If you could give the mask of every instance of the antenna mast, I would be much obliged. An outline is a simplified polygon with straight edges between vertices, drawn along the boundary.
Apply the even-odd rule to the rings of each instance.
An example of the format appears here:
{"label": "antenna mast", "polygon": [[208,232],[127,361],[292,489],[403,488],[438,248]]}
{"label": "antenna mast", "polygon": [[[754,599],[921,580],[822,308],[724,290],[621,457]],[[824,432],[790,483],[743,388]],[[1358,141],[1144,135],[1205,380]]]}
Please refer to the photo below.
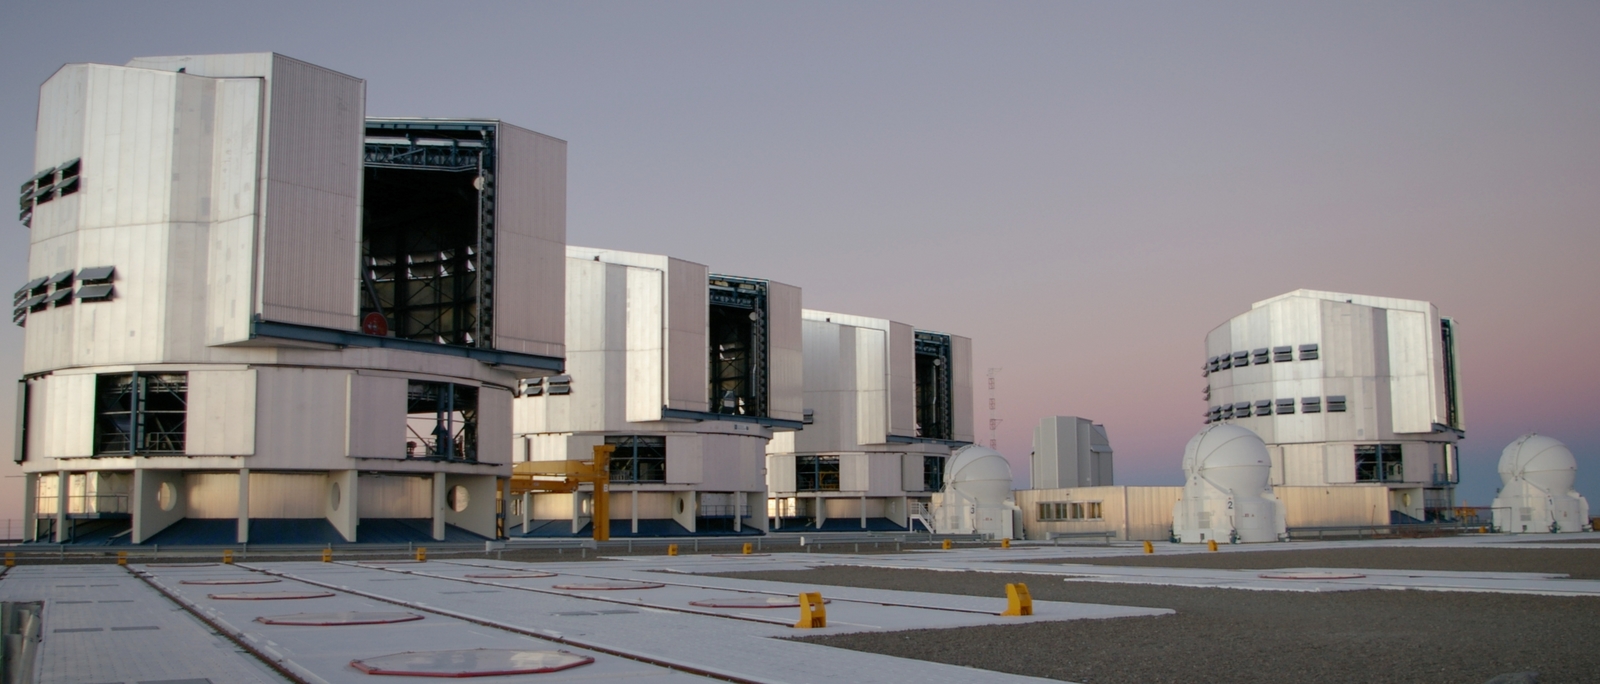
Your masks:
{"label": "antenna mast", "polygon": [[997,443],[997,427],[1003,421],[996,417],[996,377],[1002,369],[990,367],[987,374],[988,380],[989,426],[989,448],[998,452]]}

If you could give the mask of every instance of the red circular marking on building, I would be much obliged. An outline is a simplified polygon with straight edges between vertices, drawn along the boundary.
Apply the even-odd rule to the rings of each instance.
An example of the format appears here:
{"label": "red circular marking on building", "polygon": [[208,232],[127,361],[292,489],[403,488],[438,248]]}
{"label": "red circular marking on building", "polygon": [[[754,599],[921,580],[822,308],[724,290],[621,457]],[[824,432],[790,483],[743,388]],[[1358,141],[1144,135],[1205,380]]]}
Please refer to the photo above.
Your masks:
{"label": "red circular marking on building", "polygon": [[380,675],[442,677],[456,678],[551,673],[593,663],[593,658],[565,651],[516,650],[512,649],[441,650],[439,651],[407,652],[350,661],[351,666],[367,674]]}
{"label": "red circular marking on building", "polygon": [[376,312],[370,312],[363,317],[362,325],[362,329],[365,334],[377,336],[387,336],[389,329],[388,323],[386,317]]}

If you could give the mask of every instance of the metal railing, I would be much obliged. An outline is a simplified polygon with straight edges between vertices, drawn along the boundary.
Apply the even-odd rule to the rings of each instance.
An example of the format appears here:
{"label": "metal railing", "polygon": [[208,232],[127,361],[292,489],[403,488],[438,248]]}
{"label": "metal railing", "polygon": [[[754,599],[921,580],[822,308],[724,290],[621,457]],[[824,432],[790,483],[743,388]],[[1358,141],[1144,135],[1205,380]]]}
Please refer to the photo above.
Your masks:
{"label": "metal railing", "polygon": [[1455,521],[1453,522],[1409,523],[1390,524],[1300,527],[1288,528],[1287,534],[1290,539],[1360,538],[1442,536],[1448,534],[1461,534],[1498,531],[1489,523]]}

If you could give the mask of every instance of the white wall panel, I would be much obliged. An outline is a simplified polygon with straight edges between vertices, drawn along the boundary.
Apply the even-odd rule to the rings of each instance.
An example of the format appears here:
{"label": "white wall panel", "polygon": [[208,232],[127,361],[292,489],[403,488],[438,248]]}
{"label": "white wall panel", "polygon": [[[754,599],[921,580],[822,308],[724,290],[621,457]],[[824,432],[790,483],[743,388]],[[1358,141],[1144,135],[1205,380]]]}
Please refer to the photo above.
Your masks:
{"label": "white wall panel", "polygon": [[501,297],[496,313],[495,348],[504,350],[561,357],[564,343],[565,278],[564,274],[566,230],[567,150],[564,141],[503,123],[498,126],[497,227],[498,232],[496,284]]}
{"label": "white wall panel", "polygon": [[327,477],[320,473],[290,473],[250,472],[248,503],[250,518],[295,519],[325,518],[327,511]]}
{"label": "white wall panel", "polygon": [[697,434],[668,434],[666,438],[666,482],[673,484],[696,484],[704,481],[704,437]]}
{"label": "white wall panel", "polygon": [[42,456],[55,458],[92,456],[94,452],[94,425],[96,376],[92,374],[75,374],[71,375],[54,375],[47,378],[48,387],[45,397],[46,437]]}
{"label": "white wall panel", "polygon": [[889,424],[888,434],[909,437],[916,437],[915,412],[915,353],[914,328],[908,324],[891,323],[888,336],[889,396]]}
{"label": "white wall panel", "polygon": [[248,456],[255,454],[256,400],[256,371],[252,369],[235,370],[193,370],[188,372],[188,410],[186,444],[186,455]]}
{"label": "white wall panel", "polygon": [[766,479],[768,492],[795,492],[795,456],[787,454],[767,456],[767,474]]}
{"label": "white wall panel", "polygon": [[237,519],[239,511],[239,477],[237,472],[215,472],[197,473],[185,473],[184,482],[186,510],[185,517],[203,519]]}
{"label": "white wall panel", "polygon": [[703,265],[672,258],[668,269],[667,304],[667,367],[666,372],[667,406],[674,409],[697,411],[709,411],[709,349],[708,345],[709,305],[709,270]]}
{"label": "white wall panel", "polygon": [[[497,464],[510,464],[512,459],[511,393],[503,389],[484,386],[479,388],[478,441],[478,458],[481,462]],[[507,466],[505,475],[509,477],[509,466]]]}
{"label": "white wall panel", "polygon": [[956,441],[971,442],[975,440],[974,419],[974,378],[972,364],[972,339],[951,334],[952,350],[952,407],[953,425],[952,438]]}
{"label": "white wall panel", "polygon": [[211,222],[206,267],[206,317],[205,340],[207,344],[222,344],[247,340],[253,304],[258,211],[257,172],[259,168],[263,81],[256,79],[231,79],[217,83],[213,131],[210,198]]}
{"label": "white wall panel", "polygon": [[769,281],[768,286],[769,402],[769,415],[777,419],[798,421],[803,418],[804,390],[804,365],[803,336],[801,323],[802,293],[800,288],[780,283]]}
{"label": "white wall panel", "polygon": [[432,518],[432,476],[363,474],[358,479],[358,517],[363,518],[398,518],[409,519]]}
{"label": "white wall panel", "polygon": [[869,456],[865,453],[847,453],[839,455],[840,473],[840,483],[839,488],[841,492],[856,492],[865,493],[869,491],[871,474]]}
{"label": "white wall panel", "polygon": [[666,376],[664,365],[666,358],[665,340],[666,290],[665,273],[659,270],[637,267],[620,267],[626,269],[626,420],[644,422],[660,420],[666,401],[664,384]]}
{"label": "white wall panel", "polygon": [[863,445],[885,443],[889,434],[890,406],[891,397],[890,390],[888,334],[882,330],[867,328],[855,328],[855,379],[857,442]]}
{"label": "white wall panel", "polygon": [[[333,369],[279,368],[257,368],[257,401],[262,410],[258,412],[256,457],[250,467],[280,469],[344,469],[349,466],[346,458],[347,414],[338,398],[347,396],[348,371]],[[332,397],[334,401],[310,401],[319,397]]]}
{"label": "white wall panel", "polygon": [[347,406],[348,416],[345,453],[351,457],[398,458],[405,455],[408,379],[401,377],[374,376],[355,373],[347,376]]}
{"label": "white wall panel", "polygon": [[1434,390],[1430,375],[1433,366],[1429,354],[1430,334],[1426,313],[1390,310],[1387,313],[1388,353],[1390,376],[1391,410],[1393,431],[1397,433],[1430,433],[1435,420]]}

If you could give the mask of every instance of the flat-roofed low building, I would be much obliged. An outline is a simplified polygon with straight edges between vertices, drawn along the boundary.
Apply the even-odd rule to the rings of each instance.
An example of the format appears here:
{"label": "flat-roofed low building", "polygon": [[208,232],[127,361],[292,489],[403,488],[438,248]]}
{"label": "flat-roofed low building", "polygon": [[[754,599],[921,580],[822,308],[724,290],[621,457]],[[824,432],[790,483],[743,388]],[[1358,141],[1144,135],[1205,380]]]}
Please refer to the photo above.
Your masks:
{"label": "flat-roofed low building", "polygon": [[971,339],[957,335],[925,330],[892,320],[812,310],[803,312],[805,408],[811,422],[801,431],[777,435],[768,447],[766,480],[771,498],[769,512],[777,529],[907,529],[919,515],[925,517],[932,494],[944,485],[944,465],[954,447],[972,443]]}

